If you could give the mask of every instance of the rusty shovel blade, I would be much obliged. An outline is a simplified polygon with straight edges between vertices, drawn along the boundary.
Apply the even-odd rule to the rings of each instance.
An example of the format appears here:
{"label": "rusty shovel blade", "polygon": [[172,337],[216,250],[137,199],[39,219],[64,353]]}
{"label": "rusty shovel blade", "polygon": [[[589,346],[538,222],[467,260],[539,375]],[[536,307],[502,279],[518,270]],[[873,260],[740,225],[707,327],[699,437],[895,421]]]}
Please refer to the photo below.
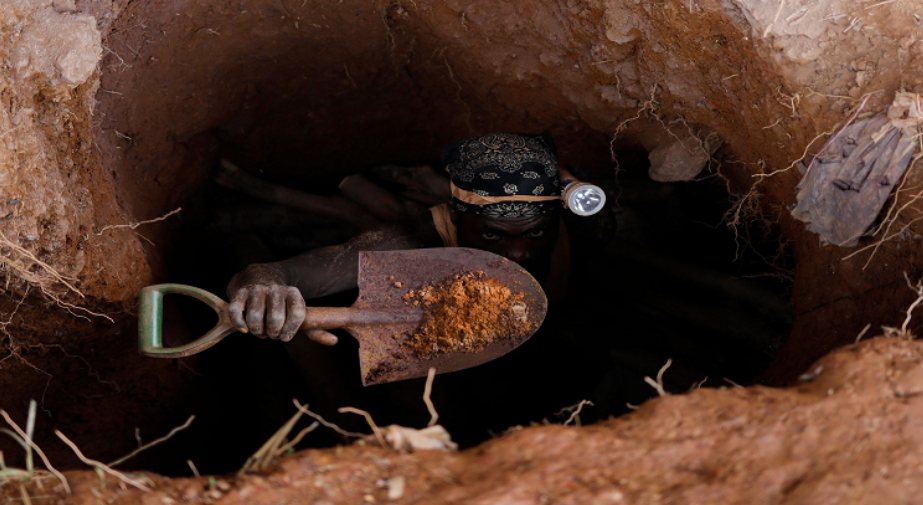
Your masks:
{"label": "rusty shovel blade", "polygon": [[360,295],[351,309],[398,311],[420,310],[410,308],[407,295],[422,288],[433,286],[469,272],[481,273],[500,282],[514,294],[522,294],[522,300],[526,307],[524,324],[518,325],[515,334],[498,336],[476,351],[451,351],[429,357],[416,356],[408,344],[420,324],[419,319],[376,325],[345,327],[359,342],[361,378],[364,386],[426,376],[430,368],[435,368],[437,373],[445,373],[469,368],[497,358],[511,351],[529,339],[543,322],[547,309],[547,299],[539,283],[519,265],[501,256],[485,251],[466,248],[435,248],[400,251],[369,251],[360,253],[358,286]]}
{"label": "rusty shovel blade", "polygon": [[[506,354],[526,341],[543,322],[547,309],[547,299],[538,282],[519,265],[493,253],[467,248],[436,248],[385,252],[359,252],[359,297],[351,307],[308,307],[302,330],[344,328],[359,341],[361,380],[365,386],[425,376],[431,367],[439,373],[452,372],[481,364]],[[433,289],[469,272],[500,282],[516,297],[516,303],[504,317],[515,318],[517,324],[509,325],[508,334],[474,335],[464,336],[477,339],[478,344],[469,350],[443,351],[424,357],[410,345],[432,308],[413,303],[410,293],[425,288]],[[229,320],[226,303],[217,296],[195,287],[179,284],[161,284],[142,288],[139,299],[139,351],[148,356],[166,358],[185,357],[207,349],[237,330]],[[206,303],[216,311],[220,320],[207,334],[192,342],[176,347],[164,347],[162,336],[163,297],[167,294],[181,294],[194,297]],[[427,335],[428,339],[448,338],[448,335]]]}

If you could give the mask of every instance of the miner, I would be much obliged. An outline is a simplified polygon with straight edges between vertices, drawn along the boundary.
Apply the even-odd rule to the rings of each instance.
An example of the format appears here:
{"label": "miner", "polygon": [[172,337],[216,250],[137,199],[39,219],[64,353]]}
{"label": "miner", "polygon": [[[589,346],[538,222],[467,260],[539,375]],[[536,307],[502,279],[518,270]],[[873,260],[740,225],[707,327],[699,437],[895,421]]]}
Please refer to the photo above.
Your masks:
{"label": "miner", "polygon": [[[250,265],[232,279],[227,289],[231,302],[228,311],[232,322],[240,329],[258,336],[287,341],[292,339],[305,318],[305,301],[357,287],[359,252],[435,247],[469,247],[496,253],[518,263],[540,281],[550,300],[559,299],[565,295],[569,266],[569,245],[561,213],[561,186],[555,148],[550,134],[536,135],[495,133],[450,144],[442,152],[442,162],[450,175],[452,199],[411,220],[390,224],[361,233],[343,244],[316,249],[283,261]],[[337,337],[323,330],[310,330],[307,336],[321,344],[334,345]]]}

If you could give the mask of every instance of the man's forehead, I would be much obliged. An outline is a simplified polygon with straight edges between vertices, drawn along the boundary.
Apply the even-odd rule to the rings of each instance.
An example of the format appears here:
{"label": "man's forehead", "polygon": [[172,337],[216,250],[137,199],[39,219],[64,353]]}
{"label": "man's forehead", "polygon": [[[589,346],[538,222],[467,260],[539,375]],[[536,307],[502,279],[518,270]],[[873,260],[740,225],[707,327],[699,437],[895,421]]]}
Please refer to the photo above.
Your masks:
{"label": "man's forehead", "polygon": [[550,223],[555,220],[557,213],[549,212],[534,216],[518,218],[503,218],[472,215],[467,215],[462,223],[469,223],[474,226],[493,227],[501,229],[509,229],[532,228],[532,227]]}

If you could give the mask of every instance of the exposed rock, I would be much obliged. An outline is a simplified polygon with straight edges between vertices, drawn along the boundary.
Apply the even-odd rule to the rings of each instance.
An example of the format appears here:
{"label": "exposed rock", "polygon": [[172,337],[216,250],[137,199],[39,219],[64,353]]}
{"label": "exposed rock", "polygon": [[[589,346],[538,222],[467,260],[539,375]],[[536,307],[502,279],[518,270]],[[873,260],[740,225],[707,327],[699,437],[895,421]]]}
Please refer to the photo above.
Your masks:
{"label": "exposed rock", "polygon": [[[69,90],[87,81],[95,70],[102,54],[101,35],[96,26],[96,20],[92,16],[57,12],[53,9],[47,8],[37,12],[22,31],[19,39],[12,49],[10,57],[13,68],[21,79],[26,79],[37,73],[42,74],[47,81],[48,86],[58,92]],[[72,0],[69,5],[56,5],[57,9],[72,13],[75,8]]]}
{"label": "exposed rock", "polygon": [[698,134],[694,136],[687,132],[682,132],[678,135],[668,136],[668,142],[653,149],[648,155],[651,165],[649,169],[649,175],[653,180],[661,182],[671,182],[688,181],[693,179],[702,172],[714,152],[721,146],[722,142],[715,133],[707,128],[701,128]]}

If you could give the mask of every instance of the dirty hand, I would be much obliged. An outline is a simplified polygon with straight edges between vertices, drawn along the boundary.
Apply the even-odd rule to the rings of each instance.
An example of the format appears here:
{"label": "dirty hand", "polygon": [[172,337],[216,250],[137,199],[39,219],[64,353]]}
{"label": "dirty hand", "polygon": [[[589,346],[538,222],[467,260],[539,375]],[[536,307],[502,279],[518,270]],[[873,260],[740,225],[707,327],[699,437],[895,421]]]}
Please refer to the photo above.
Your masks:
{"label": "dirty hand", "polygon": [[240,287],[233,294],[228,309],[228,314],[231,321],[239,330],[251,333],[260,338],[267,337],[284,341],[289,341],[299,329],[305,318],[305,304],[301,294],[297,288],[278,284],[257,284]]}
{"label": "dirty hand", "polygon": [[[291,340],[304,321],[306,312],[304,300],[299,290],[295,287],[278,284],[258,284],[241,287],[234,292],[228,307],[228,314],[231,321],[239,330],[251,333],[260,338],[268,338],[284,341]],[[337,337],[323,330],[307,330],[308,337],[324,345],[333,345],[337,343]]]}

